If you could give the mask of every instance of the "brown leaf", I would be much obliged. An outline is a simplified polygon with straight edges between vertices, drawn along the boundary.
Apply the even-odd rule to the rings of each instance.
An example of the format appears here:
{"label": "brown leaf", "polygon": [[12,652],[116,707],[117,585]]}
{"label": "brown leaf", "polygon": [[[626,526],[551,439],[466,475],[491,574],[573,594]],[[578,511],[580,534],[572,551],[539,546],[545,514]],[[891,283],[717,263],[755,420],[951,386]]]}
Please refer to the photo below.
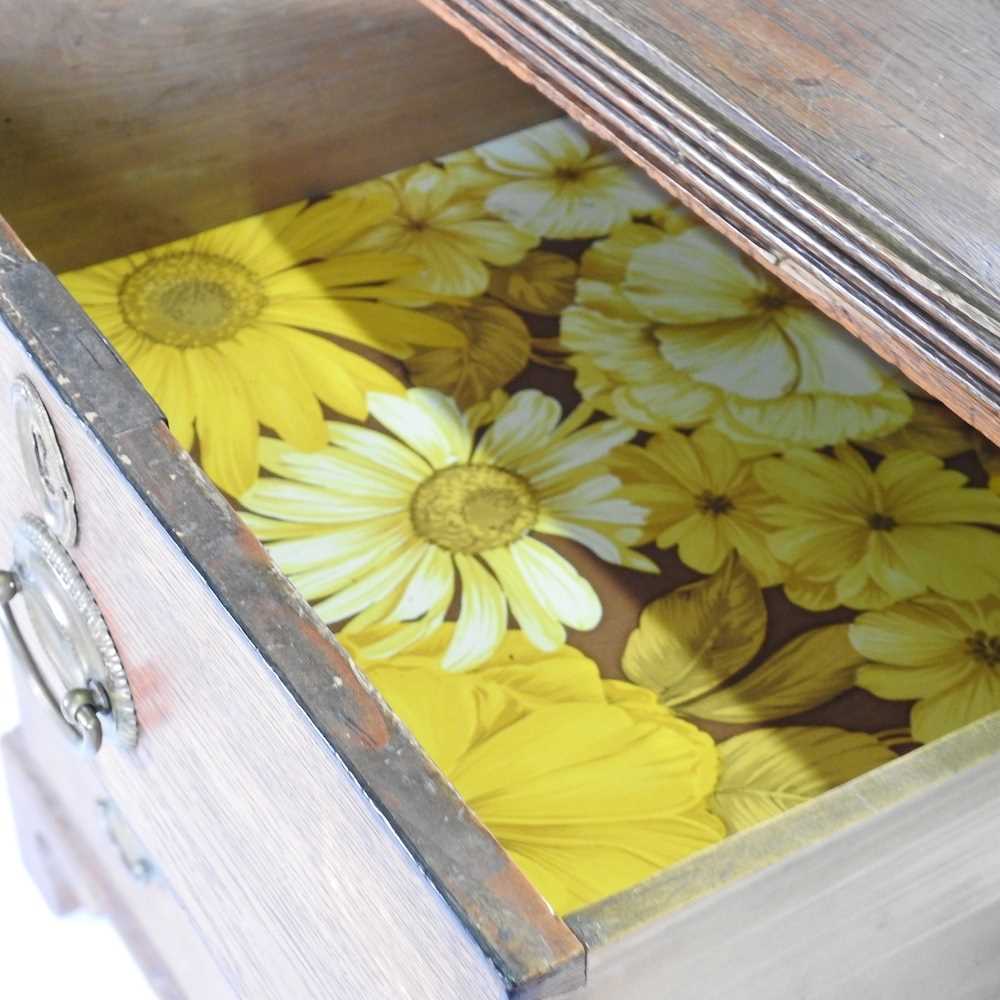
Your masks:
{"label": "brown leaf", "polygon": [[789,642],[751,673],[737,683],[684,706],[684,713],[708,720],[736,724],[770,721],[793,715],[821,705],[854,685],[856,670],[867,661],[855,651],[848,638],[848,625],[842,624],[814,629]]}
{"label": "brown leaf", "polygon": [[753,730],[719,743],[722,769],[711,808],[725,823],[730,833],[746,829],[811,799],[873,768],[896,759],[896,755],[870,734],[822,726],[791,726]]}
{"label": "brown leaf", "polygon": [[766,611],[760,587],[753,576],[735,556],[731,556],[719,571],[705,579],[680,588],[650,603],[641,614],[638,628],[630,635],[623,656],[623,670],[629,679],[658,693],[662,701],[671,706],[681,705],[712,690],[747,664],[761,647],[766,627]]}
{"label": "brown leaf", "polygon": [[577,268],[576,262],[562,255],[543,251],[534,251],[528,253],[522,261],[512,267],[491,269],[489,290],[492,295],[512,307],[538,315],[557,316],[573,301]]}

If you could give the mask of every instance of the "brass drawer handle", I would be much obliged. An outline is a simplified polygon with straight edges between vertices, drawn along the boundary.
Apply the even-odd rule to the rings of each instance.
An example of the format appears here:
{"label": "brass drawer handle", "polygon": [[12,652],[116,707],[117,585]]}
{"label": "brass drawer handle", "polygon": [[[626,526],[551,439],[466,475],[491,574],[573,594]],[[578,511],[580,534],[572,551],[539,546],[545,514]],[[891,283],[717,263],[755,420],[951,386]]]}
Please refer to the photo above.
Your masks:
{"label": "brass drawer handle", "polygon": [[[102,716],[111,720],[123,745],[134,746],[139,736],[135,708],[125,672],[100,610],[69,554],[41,520],[29,515],[20,521],[14,531],[14,565],[10,571],[0,571],[0,625],[6,637],[13,661],[30,675],[41,694],[64,723],[68,736],[89,754],[96,754],[103,743]],[[45,655],[47,670],[32,653],[11,610],[11,601],[20,594],[34,632]]]}
{"label": "brass drawer handle", "polygon": [[68,548],[75,544],[78,530],[76,499],[59,443],[49,415],[39,394],[27,377],[22,375],[15,379],[10,388],[16,434],[28,483],[46,524],[56,539]]}

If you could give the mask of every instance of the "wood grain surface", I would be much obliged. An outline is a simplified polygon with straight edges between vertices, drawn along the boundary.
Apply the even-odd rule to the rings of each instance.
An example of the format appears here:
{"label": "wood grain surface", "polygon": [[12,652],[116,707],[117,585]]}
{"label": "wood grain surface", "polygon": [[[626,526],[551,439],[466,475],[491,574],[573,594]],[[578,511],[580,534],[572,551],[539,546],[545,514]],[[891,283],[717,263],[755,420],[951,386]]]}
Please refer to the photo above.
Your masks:
{"label": "wood grain surface", "polygon": [[[846,172],[798,133],[779,139],[765,110],[778,119],[786,112],[766,101],[764,83],[757,88],[755,104],[721,85],[727,71],[747,77],[744,60],[766,59],[771,50],[756,37],[756,19],[783,16],[790,22],[807,21],[814,7],[820,20],[839,17],[840,6],[771,2],[710,4],[706,0],[612,3],[560,0],[423,0],[430,7],[584,123],[617,144],[659,182],[709,222],[991,438],[1000,441],[1000,298],[987,268],[978,277],[943,243],[926,246],[920,232],[905,227],[912,222],[932,228],[926,209],[914,214],[899,191],[894,206],[868,201],[877,196]],[[997,193],[996,174],[985,169],[979,145],[969,161],[970,184],[986,209],[973,258],[1000,251],[988,230]],[[974,62],[983,44],[968,50],[974,73],[984,74],[991,95],[979,102],[976,126],[996,118],[995,63]],[[817,80],[820,42],[809,52],[786,41],[787,58],[797,62],[798,80]],[[824,110],[828,141],[851,141],[850,121],[840,123],[834,102]],[[951,226],[956,246],[962,242],[958,212],[947,206],[937,215],[938,223]],[[902,18],[925,6],[917,0],[899,0],[886,6]],[[998,17],[980,4],[980,26],[987,29]],[[889,44],[891,23],[870,44]],[[845,51],[832,50],[826,61],[849,60]],[[724,35],[730,46],[708,43],[717,34]]]}
{"label": "wood grain surface", "polygon": [[1000,831],[1000,802],[995,793],[1000,774],[1000,716],[994,715],[891,764],[881,767],[775,820],[738,835],[625,894],[572,916],[569,920],[588,944],[588,980],[580,1000],[799,1000],[994,1000],[1000,980],[1000,857],[995,848]]}
{"label": "wood grain surface", "polygon": [[144,0],[53,0],[43,3],[0,0],[0,209],[34,253],[57,272],[121,255],[404,166],[554,116],[549,104],[411,0],[228,0],[155,3]]}
{"label": "wood grain surface", "polygon": [[[156,407],[49,272],[36,263],[0,275],[0,316],[8,325],[0,339],[0,399],[18,373],[29,373],[45,399],[62,445],[79,505],[81,534],[73,555],[108,620],[136,697],[141,731],[137,753],[107,747],[96,761],[104,782],[158,861],[239,996],[258,998],[360,996],[447,1000],[552,996],[583,983],[583,949],[349,663],[335,641],[168,432]],[[7,564],[12,524],[33,506],[11,433],[0,434],[0,466],[14,472],[0,479],[0,564]]]}
{"label": "wood grain surface", "polygon": [[700,93],[726,114],[743,117],[749,132],[808,179],[823,196],[843,206],[859,229],[915,266],[983,304],[996,319],[1000,313],[1000,13],[993,0],[887,0],[874,4],[861,0],[586,0],[565,5],[593,14],[617,38],[672,73],[683,72]]}
{"label": "wood grain surface", "polygon": [[37,884],[58,914],[81,908],[110,920],[129,948],[153,990],[164,1000],[237,1000],[187,916],[160,875],[140,884],[123,866],[103,826],[98,804],[107,795],[94,770],[66,741],[36,695],[21,684],[22,728],[3,737],[1,748],[24,859]]}

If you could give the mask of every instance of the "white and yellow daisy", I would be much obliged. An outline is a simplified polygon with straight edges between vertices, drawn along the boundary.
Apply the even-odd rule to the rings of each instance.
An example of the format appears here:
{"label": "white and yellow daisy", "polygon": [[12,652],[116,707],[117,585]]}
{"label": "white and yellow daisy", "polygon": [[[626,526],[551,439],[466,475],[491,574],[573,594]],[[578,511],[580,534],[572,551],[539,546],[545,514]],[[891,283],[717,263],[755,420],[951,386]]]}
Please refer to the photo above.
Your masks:
{"label": "white and yellow daisy", "polygon": [[585,425],[592,411],[581,406],[564,418],[559,402],[534,389],[508,397],[501,393],[463,413],[451,398],[431,389],[413,388],[402,397],[381,393],[369,394],[369,411],[389,433],[340,422],[328,423],[328,448],[307,454],[271,438],[260,441],[260,462],[273,476],[262,478],[241,497],[248,524],[327,623],[344,622],[347,635],[389,622],[407,623],[365,652],[372,657],[391,656],[432,634],[443,622],[461,583],[457,625],[442,662],[445,669],[462,670],[484,662],[502,641],[510,613],[531,642],[541,650],[554,650],[566,641],[566,628],[591,631],[601,621],[602,605],[592,586],[563,555],[535,535],[550,535],[574,541],[610,563],[655,573],[656,565],[630,547],[639,541],[646,511],[618,495],[620,481],[600,465],[612,448],[628,440],[634,431],[614,419]]}

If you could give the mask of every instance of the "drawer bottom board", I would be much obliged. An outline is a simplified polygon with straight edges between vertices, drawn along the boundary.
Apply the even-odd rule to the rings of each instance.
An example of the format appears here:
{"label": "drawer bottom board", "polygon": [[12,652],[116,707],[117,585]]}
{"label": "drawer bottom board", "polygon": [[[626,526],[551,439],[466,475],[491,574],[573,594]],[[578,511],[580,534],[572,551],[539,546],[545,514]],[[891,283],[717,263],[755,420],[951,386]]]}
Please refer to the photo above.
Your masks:
{"label": "drawer bottom board", "polygon": [[558,912],[577,910],[999,707],[1000,470],[995,449],[578,128],[560,120],[368,183],[62,277],[163,408],[172,428],[478,814]]}

